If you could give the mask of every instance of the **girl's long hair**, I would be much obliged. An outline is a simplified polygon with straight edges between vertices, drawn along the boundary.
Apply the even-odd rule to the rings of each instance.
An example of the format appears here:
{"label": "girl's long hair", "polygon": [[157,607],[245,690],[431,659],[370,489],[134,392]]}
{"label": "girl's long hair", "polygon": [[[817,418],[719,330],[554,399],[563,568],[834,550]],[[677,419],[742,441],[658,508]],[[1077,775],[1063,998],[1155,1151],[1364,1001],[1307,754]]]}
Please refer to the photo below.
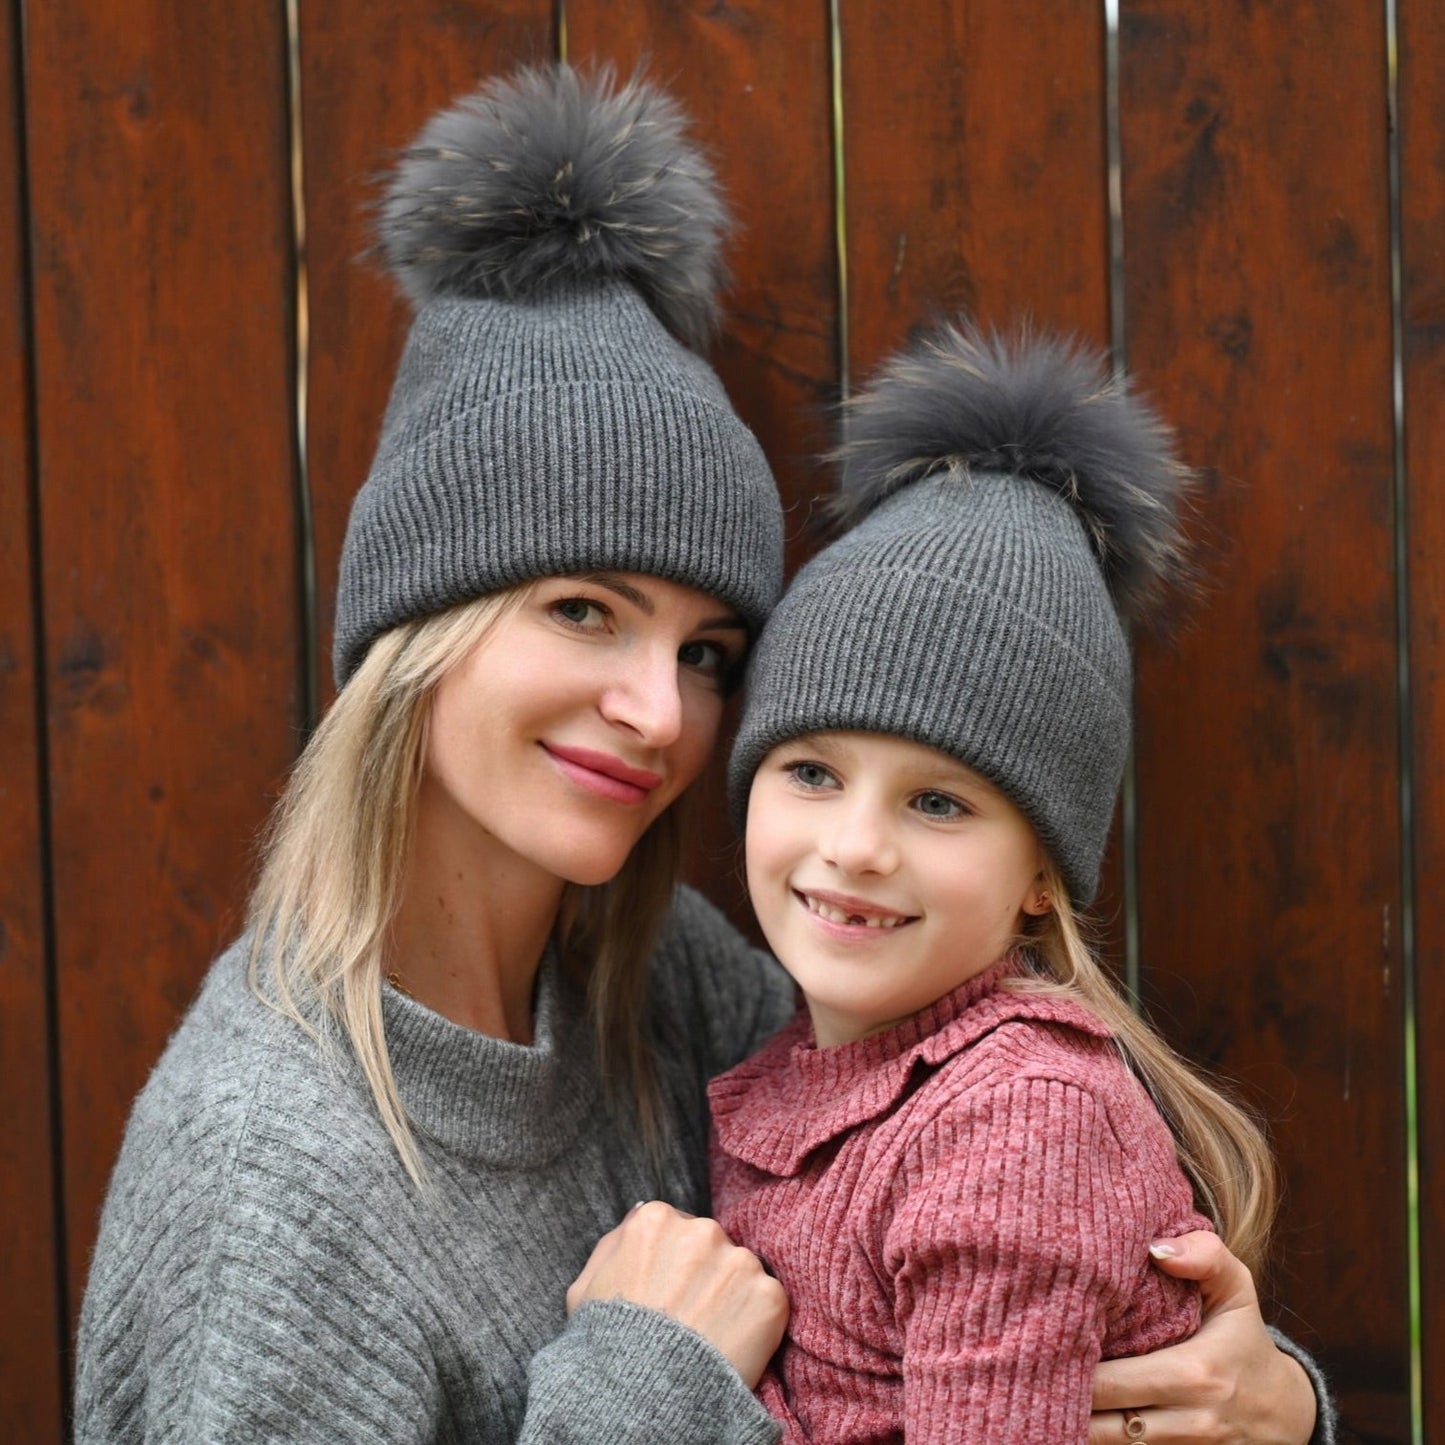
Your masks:
{"label": "girl's long hair", "polygon": [[[328,1047],[338,1029],[349,1043],[402,1163],[419,1188],[426,1180],[422,1160],[398,1091],[384,1035],[381,996],[391,926],[400,902],[411,847],[434,689],[527,595],[524,587],[495,593],[396,627],[376,639],[306,747],[262,836],[259,875],[248,905],[251,985],[256,994]],[[671,808],[650,827],[615,878],[598,887],[567,886],[555,936],[563,969],[587,990],[605,1079],[614,1104],[634,1111],[649,1146],[658,1147],[661,1111],[646,1022],[648,961],[671,901],[680,855]]]}
{"label": "girl's long hair", "polygon": [[1263,1131],[1250,1114],[1184,1060],[1128,1005],[1091,951],[1057,869],[1047,863],[1044,882],[1052,904],[1050,912],[1030,922],[1022,945],[1037,971],[1033,977],[1011,980],[1010,987],[1032,991],[1065,992],[1081,999],[1108,1026],[1127,1065],[1145,1087],[1174,1136],[1179,1162],[1194,1188],[1198,1208],[1213,1221],[1225,1244],[1256,1274],[1264,1264],[1279,1192],[1277,1167]]}

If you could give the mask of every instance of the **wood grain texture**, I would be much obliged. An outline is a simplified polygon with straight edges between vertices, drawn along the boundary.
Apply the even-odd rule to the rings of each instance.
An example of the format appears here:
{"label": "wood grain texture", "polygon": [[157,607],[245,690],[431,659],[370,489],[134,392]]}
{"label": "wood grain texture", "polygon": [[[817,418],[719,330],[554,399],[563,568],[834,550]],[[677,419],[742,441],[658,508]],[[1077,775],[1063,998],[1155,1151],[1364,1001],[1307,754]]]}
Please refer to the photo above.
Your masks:
{"label": "wood grain texture", "polygon": [[370,213],[380,192],[380,177],[399,150],[409,144],[432,113],[491,77],[523,64],[550,61],[556,54],[552,0],[432,0],[406,7],[389,0],[308,0],[300,6],[301,106],[307,235],[309,337],[307,460],[313,516],[318,625],[318,673],[323,697],[330,696],[332,631],[339,558],[351,501],[369,469],[410,313],[371,250]]}
{"label": "wood grain texture", "polygon": [[252,838],[297,741],[298,617],[294,455],[293,289],[283,8],[203,0],[126,0],[125,4],[28,7],[26,38],[35,283],[35,373],[40,496],[68,1249],[73,1306],[78,1300],[102,1195],[130,1102],[190,998],[210,956],[239,923]]}
{"label": "wood grain texture", "polygon": [[[712,153],[740,228],[728,250],[735,281],[727,297],[727,325],[712,358],[739,412],[755,432],[773,465],[789,518],[791,572],[817,544],[808,520],[826,479],[813,461],[828,437],[827,407],[838,395],[839,359],[828,14],[826,2],[784,6],[757,0],[721,6],[696,1],[642,0],[622,7],[599,0],[567,0],[568,59],[575,64],[611,62],[626,74],[645,59],[650,76],[677,96],[693,120],[696,136]],[[746,927],[750,924],[732,832],[726,821],[721,779],[726,740],[712,766],[692,791],[687,874]]]}
{"label": "wood grain texture", "polygon": [[58,1280],[59,1262],[52,1166],[51,1040],[47,1009],[47,935],[44,902],[45,849],[40,816],[41,788],[34,619],[33,460],[30,434],[31,376],[26,323],[28,283],[23,242],[26,224],[22,177],[23,146],[17,10],[0,6],[0,238],[0,559],[0,818],[0,1095],[8,1104],[0,1136],[0,1298],[8,1302],[0,1315],[0,1439],[58,1445],[63,1436]]}
{"label": "wood grain texture", "polygon": [[1319,1341],[1348,1423],[1363,1439],[1408,1439],[1400,958],[1390,274],[1384,28],[1373,7],[1293,3],[1202,7],[1174,0],[1123,6],[1121,68],[1127,339],[1131,365],[1182,429],[1188,458],[1211,469],[1202,518],[1217,538],[1209,595],[1176,647],[1142,650],[1139,737],[1141,948],[1154,1011],[1188,1052],[1236,1077],[1273,1120],[1290,1192],[1279,1233],[1276,1291],[1285,1325]]}
{"label": "wood grain texture", "polygon": [[1445,1244],[1439,1224],[1445,1217],[1445,1052],[1439,1045],[1445,1030],[1445,564],[1445,343],[1445,10],[1410,2],[1399,6],[1399,137],[1401,149],[1401,227],[1404,411],[1405,514],[1409,595],[1415,871],[1415,924],[1421,1144],[1421,1217],[1425,1439],[1445,1441]]}
{"label": "wood grain texture", "polygon": [[918,323],[934,315],[964,313],[997,326],[1030,317],[1037,325],[1066,329],[1107,347],[1109,326],[1105,39],[1103,7],[1090,1],[927,0],[909,7],[907,25],[900,25],[897,6],[877,0],[843,0],[840,10],[851,380],[858,381]]}

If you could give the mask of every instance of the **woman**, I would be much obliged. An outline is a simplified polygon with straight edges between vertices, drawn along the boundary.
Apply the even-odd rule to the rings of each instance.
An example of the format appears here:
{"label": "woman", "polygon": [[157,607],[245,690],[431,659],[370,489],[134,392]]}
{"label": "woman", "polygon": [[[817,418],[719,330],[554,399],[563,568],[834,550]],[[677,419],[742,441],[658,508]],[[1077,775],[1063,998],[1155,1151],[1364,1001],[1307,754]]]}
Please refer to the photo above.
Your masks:
{"label": "woman", "polygon": [[[782,516],[764,458],[693,351],[713,325],[723,209],[670,101],[642,87],[584,83],[567,70],[524,74],[435,119],[401,168],[383,213],[383,245],[418,309],[372,470],[350,517],[337,606],[337,701],[306,751],[273,822],[245,936],[219,960],[136,1106],[107,1201],[80,1327],[77,1438],[86,1441],[772,1441],[776,1429],[749,1392],[781,1336],[787,1308],[779,1287],[705,1215],[706,1080],[758,1045],[792,1011],[790,989],[698,896],[674,892],[673,802],[704,765],[732,676],[780,587]],[[1222,1373],[1260,1401],[1184,1415],[1179,1440],[1221,1426],[1240,1438],[1306,1440],[1315,1409],[1305,1377],[1267,1341],[1253,1309],[1239,1309],[1151,1395],[1185,1404],[1190,1371]]]}

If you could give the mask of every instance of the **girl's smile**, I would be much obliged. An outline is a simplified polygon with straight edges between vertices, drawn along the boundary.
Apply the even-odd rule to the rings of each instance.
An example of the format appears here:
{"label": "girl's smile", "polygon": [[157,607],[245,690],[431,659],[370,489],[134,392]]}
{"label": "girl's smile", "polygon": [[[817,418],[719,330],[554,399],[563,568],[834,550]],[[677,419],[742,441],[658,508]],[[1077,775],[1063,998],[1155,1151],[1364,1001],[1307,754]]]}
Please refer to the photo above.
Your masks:
{"label": "girl's smile", "polygon": [[895,736],[832,731],[793,739],[770,752],[754,775],[747,820],[747,871],[750,896],[770,946],[805,994],[819,1047],[842,1043],[881,1030],[936,1001],[1001,958],[1018,938],[1022,914],[1040,911],[1042,852],[1029,822],[997,789],[954,758]]}
{"label": "girl's smile", "polygon": [[858,936],[866,940],[871,932],[889,931],[916,921],[916,916],[895,911],[858,897],[820,890],[794,888],[794,895],[813,917],[838,937]]}

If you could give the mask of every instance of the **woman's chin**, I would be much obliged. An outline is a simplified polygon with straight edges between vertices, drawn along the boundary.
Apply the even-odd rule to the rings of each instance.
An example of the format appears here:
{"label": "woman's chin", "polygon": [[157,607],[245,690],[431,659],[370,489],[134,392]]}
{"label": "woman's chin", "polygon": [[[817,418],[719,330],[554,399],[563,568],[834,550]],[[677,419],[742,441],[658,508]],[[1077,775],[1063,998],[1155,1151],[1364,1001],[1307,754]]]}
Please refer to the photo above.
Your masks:
{"label": "woman's chin", "polygon": [[566,882],[577,886],[590,887],[597,887],[611,882],[621,870],[622,863],[620,859],[615,865],[609,867],[577,868],[571,869],[559,875]]}
{"label": "woman's chin", "polygon": [[620,873],[635,844],[635,840],[630,840],[626,846],[612,846],[570,849],[550,860],[551,871],[564,882],[578,886],[595,887],[611,882]]}

